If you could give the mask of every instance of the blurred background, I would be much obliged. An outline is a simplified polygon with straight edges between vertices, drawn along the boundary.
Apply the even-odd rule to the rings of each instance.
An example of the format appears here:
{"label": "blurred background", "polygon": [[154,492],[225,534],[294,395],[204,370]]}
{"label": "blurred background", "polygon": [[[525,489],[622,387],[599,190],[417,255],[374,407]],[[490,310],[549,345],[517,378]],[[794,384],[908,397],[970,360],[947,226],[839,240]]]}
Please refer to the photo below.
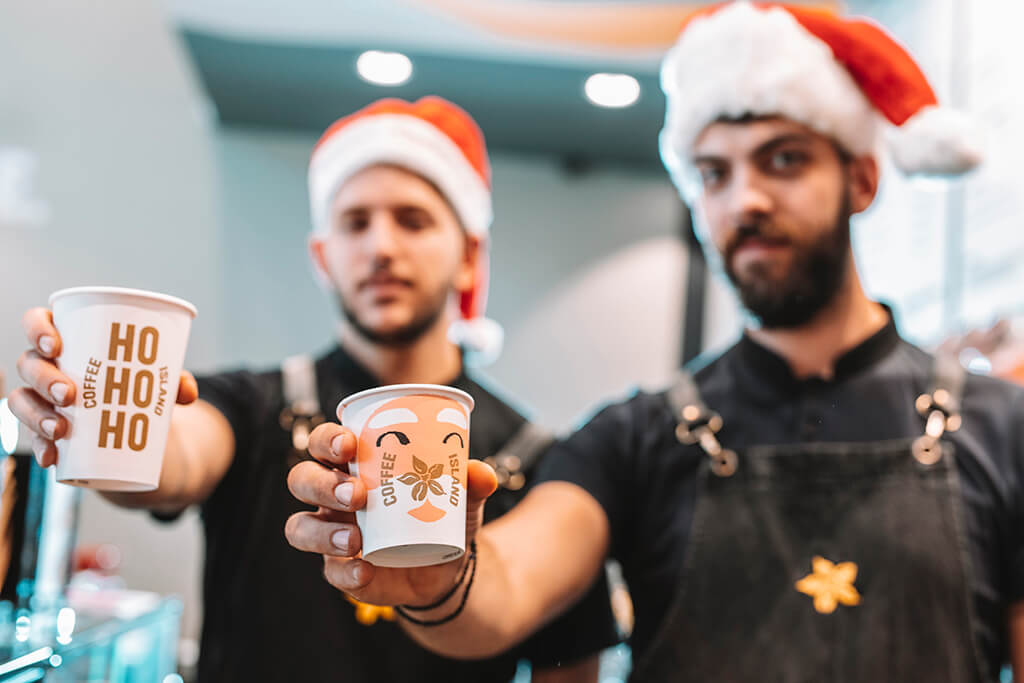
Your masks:
{"label": "blurred background", "polygon": [[[197,372],[247,365],[270,368],[288,354],[322,351],[333,342],[335,304],[315,285],[305,248],[309,225],[305,170],[312,145],[329,122],[380,97],[438,94],[464,106],[482,126],[493,158],[494,212],[490,315],[506,327],[506,351],[485,375],[539,422],[561,431],[638,384],[657,387],[683,361],[733,341],[741,323],[734,301],[696,248],[687,214],[659,161],[656,142],[665,104],[656,79],[659,59],[696,3],[644,1],[434,0],[113,0],[75,4],[56,0],[6,0],[0,8],[0,368],[14,385],[16,360],[25,345],[19,317],[55,290],[81,284],[107,284],[163,291],[190,300],[198,307],[186,365]],[[854,224],[861,271],[873,295],[892,305],[904,335],[925,346],[1024,312],[1024,182],[1018,167],[1024,136],[1013,124],[1024,107],[1024,91],[1015,87],[1024,49],[1015,33],[1024,17],[1018,0],[850,0],[846,9],[878,19],[911,49],[943,101],[970,112],[988,135],[988,158],[981,169],[959,184],[910,183],[889,169],[877,204]],[[118,547],[121,574],[130,587],[183,596],[183,655],[193,659],[200,621],[201,529],[193,513],[171,526],[114,508],[88,492],[82,502],[79,541]]]}

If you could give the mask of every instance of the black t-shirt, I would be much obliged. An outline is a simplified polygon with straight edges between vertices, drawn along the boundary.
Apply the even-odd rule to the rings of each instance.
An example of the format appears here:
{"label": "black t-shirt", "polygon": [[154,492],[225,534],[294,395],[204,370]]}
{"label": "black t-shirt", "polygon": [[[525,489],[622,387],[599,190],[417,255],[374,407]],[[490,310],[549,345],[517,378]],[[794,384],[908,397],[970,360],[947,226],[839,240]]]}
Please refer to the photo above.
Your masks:
{"label": "black t-shirt", "polygon": [[[636,623],[631,641],[635,661],[644,654],[665,617],[680,575],[695,506],[697,466],[706,457],[699,446],[682,446],[674,436],[675,421],[664,393],[638,393],[631,400],[605,408],[567,441],[554,447],[542,467],[540,480],[566,480],[582,486],[603,506],[612,528],[611,554],[620,561],[634,599]],[[929,389],[933,380],[933,358],[900,338],[892,322],[839,360],[833,381],[796,379],[783,359],[746,337],[708,365],[694,372],[704,403],[722,415],[724,426],[717,436],[724,447],[739,450],[755,445],[778,445],[814,442],[860,442],[907,438],[923,434],[923,420],[914,408],[915,398]],[[963,428],[947,436],[955,445],[973,574],[971,592],[979,623],[975,636],[989,670],[997,672],[1007,655],[1006,607],[1024,597],[1024,389],[992,378],[970,375],[966,382],[962,406]]]}
{"label": "black t-shirt", "polygon": [[[201,509],[206,539],[204,578],[204,615],[199,666],[199,681],[214,683],[241,681],[339,681],[392,683],[417,681],[476,682],[511,680],[519,657],[527,658],[538,668],[570,663],[618,642],[603,572],[589,593],[575,607],[511,653],[485,661],[455,661],[426,652],[406,637],[396,622],[380,619],[368,626],[356,621],[355,606],[322,578],[323,560],[319,555],[297,551],[286,543],[283,530],[288,515],[308,508],[295,499],[287,489],[286,475],[296,458],[289,433],[280,426],[283,398],[281,373],[239,371],[199,378],[200,397],[223,413],[231,425],[236,441],[235,457],[229,471]],[[480,459],[497,453],[525,422],[524,417],[463,374],[451,384],[475,397],[470,426],[470,457]],[[327,418],[335,421],[334,408],[342,397],[380,384],[339,348],[315,362],[320,403]],[[487,520],[510,509],[522,495],[502,489],[484,507]]]}

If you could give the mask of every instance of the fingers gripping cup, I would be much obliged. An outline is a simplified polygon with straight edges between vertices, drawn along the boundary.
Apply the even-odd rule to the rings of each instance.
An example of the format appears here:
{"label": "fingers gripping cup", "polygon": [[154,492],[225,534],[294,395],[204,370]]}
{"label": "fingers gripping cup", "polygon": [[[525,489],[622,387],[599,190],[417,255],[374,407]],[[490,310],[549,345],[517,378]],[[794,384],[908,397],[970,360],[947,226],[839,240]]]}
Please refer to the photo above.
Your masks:
{"label": "fingers gripping cup", "polygon": [[58,440],[57,480],[67,484],[111,491],[149,491],[157,488],[190,328],[197,309],[189,303],[175,297],[138,290],[107,287],[81,287],[57,291],[49,299],[55,325],[61,337],[63,349],[56,362],[63,373],[72,379],[77,389],[73,406],[58,409],[71,423],[68,437]]}
{"label": "fingers gripping cup", "polygon": [[358,437],[357,458],[349,467],[366,484],[368,495],[366,508],[356,513],[363,540],[363,559],[382,567],[412,567],[443,563],[459,557],[465,552],[466,494],[470,414],[474,405],[472,397],[462,391],[445,386],[409,384],[386,386],[358,393],[343,399],[338,407],[338,418]]}

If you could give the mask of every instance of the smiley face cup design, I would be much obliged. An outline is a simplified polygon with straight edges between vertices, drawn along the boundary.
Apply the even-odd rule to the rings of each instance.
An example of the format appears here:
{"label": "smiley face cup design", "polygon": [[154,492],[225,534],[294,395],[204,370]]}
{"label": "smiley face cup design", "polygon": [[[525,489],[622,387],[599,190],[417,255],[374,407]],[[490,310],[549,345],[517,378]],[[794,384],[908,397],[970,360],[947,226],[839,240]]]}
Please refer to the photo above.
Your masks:
{"label": "smiley face cup design", "polygon": [[354,394],[341,401],[337,413],[342,423],[357,435],[357,458],[349,467],[368,487],[367,507],[356,514],[363,538],[363,558],[379,566],[396,567],[425,566],[450,561],[465,552],[466,474],[468,459],[470,414],[474,404],[472,397],[460,390],[438,385],[390,385]]}

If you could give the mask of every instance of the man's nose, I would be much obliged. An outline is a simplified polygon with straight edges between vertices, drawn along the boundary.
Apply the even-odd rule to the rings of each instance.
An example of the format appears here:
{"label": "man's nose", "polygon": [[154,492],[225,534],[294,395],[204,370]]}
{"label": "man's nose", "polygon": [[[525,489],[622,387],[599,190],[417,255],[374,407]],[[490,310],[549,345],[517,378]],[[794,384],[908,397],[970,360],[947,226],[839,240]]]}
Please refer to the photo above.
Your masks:
{"label": "man's nose", "polygon": [[763,180],[755,170],[749,169],[738,169],[734,174],[729,193],[729,213],[733,223],[739,225],[755,220],[771,213],[774,207],[774,199]]}
{"label": "man's nose", "polygon": [[382,212],[373,216],[367,232],[367,238],[366,245],[369,252],[376,258],[391,258],[400,250],[400,243],[398,227],[389,213]]}

